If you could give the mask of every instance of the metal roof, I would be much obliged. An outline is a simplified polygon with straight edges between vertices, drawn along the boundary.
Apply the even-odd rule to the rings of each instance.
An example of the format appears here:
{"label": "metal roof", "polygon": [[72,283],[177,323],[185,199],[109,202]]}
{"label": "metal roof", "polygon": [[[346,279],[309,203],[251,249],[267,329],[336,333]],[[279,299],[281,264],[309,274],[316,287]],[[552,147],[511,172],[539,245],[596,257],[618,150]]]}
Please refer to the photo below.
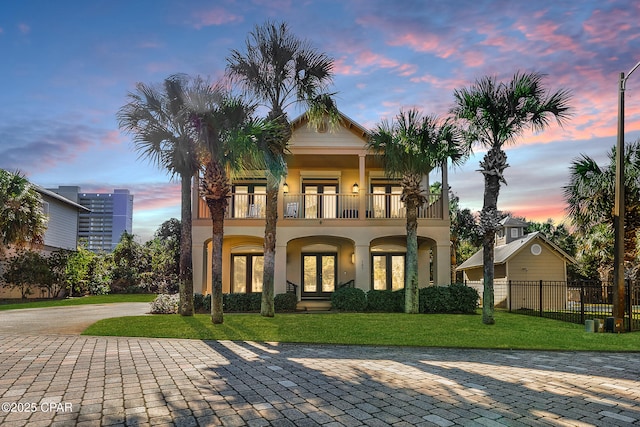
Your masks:
{"label": "metal roof", "polygon": [[[494,247],[494,264],[504,264],[526,246],[530,242],[533,240],[538,239],[542,240],[561,256],[573,263],[576,261],[573,258],[561,249],[540,232],[537,231],[523,236],[522,237],[507,244]],[[465,270],[478,267],[483,265],[483,249],[482,248],[459,266],[456,270]]]}

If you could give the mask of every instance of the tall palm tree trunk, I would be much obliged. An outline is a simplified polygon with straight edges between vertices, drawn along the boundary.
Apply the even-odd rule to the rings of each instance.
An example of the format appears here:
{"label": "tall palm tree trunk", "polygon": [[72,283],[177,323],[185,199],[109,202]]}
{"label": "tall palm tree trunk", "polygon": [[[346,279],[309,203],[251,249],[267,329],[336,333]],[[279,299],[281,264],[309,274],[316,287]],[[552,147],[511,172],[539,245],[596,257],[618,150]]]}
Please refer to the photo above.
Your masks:
{"label": "tall palm tree trunk", "polygon": [[212,324],[223,324],[222,268],[223,258],[222,254],[224,231],[224,218],[229,199],[231,192],[231,188],[229,180],[223,167],[219,164],[213,161],[209,161],[206,166],[202,182],[203,190],[207,204],[211,214],[212,222],[212,271],[211,308]]}
{"label": "tall palm tree trunk", "polygon": [[494,324],[494,258],[495,234],[499,219],[497,208],[497,203],[500,187],[500,182],[504,181],[503,176],[503,171],[508,166],[506,162],[506,154],[498,147],[493,147],[485,156],[480,165],[482,167],[481,171],[484,176],[485,183],[483,208],[481,214],[481,225],[484,233],[483,240],[483,315],[482,320],[484,324]]}
{"label": "tall palm tree trunk", "polygon": [[211,310],[212,324],[223,324],[223,306],[222,283],[222,253],[224,229],[224,216],[227,200],[208,199],[207,203],[211,213],[212,219],[212,288]]}
{"label": "tall palm tree trunk", "polygon": [[278,198],[278,190],[279,184],[273,176],[269,174],[267,181],[266,204],[266,222],[265,227],[264,250],[263,284],[261,308],[261,316],[268,317],[274,317],[275,313],[274,302],[274,291],[276,234]]}
{"label": "tall palm tree trunk", "polygon": [[181,230],[180,249],[179,272],[179,285],[180,294],[179,298],[180,302],[179,313],[183,316],[192,316],[194,312],[193,299],[193,281],[192,258],[192,222],[191,199],[191,177],[183,175],[181,178]]}
{"label": "tall palm tree trunk", "polygon": [[407,265],[406,269],[405,290],[405,312],[413,314],[419,313],[419,300],[418,277],[418,259],[417,254],[418,250],[417,235],[417,222],[418,202],[415,197],[407,197],[405,201],[406,205],[406,210],[407,220],[406,224],[407,238],[406,259]]}

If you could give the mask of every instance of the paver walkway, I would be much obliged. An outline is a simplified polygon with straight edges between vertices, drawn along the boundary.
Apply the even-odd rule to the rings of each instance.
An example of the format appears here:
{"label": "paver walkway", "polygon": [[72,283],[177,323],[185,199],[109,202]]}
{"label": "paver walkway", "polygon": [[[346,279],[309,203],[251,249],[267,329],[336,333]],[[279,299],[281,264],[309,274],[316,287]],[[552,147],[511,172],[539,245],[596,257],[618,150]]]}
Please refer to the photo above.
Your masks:
{"label": "paver walkway", "polygon": [[170,426],[390,426],[621,426],[640,425],[640,354],[622,354],[469,350],[273,344],[269,343],[73,336],[69,335],[29,336],[0,334],[0,423],[3,427],[163,425]]}

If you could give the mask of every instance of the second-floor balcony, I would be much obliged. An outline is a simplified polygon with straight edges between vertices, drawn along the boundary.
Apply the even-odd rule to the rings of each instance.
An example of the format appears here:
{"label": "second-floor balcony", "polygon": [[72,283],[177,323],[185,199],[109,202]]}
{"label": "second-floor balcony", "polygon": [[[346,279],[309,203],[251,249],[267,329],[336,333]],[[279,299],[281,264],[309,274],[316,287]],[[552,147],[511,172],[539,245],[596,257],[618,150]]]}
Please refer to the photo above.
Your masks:
{"label": "second-floor balcony", "polygon": [[[291,220],[319,219],[360,220],[375,221],[389,219],[406,219],[406,208],[400,193],[378,193],[372,194],[356,193],[336,194],[284,194],[279,199],[279,218],[286,221]],[[231,220],[266,219],[266,193],[233,193],[230,199],[225,218]],[[426,203],[418,210],[418,219],[444,219],[443,201],[441,194],[428,194]],[[200,199],[197,219],[210,218],[209,210],[204,200]]]}

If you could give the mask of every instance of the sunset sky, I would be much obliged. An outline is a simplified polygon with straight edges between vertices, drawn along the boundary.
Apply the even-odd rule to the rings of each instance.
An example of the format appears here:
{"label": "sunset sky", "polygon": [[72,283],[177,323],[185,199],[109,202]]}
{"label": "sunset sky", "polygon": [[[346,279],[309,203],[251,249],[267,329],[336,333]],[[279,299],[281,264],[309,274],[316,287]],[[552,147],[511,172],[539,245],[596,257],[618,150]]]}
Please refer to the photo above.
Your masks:
{"label": "sunset sky", "polygon": [[[163,221],[179,216],[179,185],[164,172],[136,156],[130,136],[120,133],[115,115],[137,82],[156,83],[177,72],[217,79],[222,77],[230,49],[242,49],[249,31],[268,20],[287,21],[295,34],[310,41],[316,48],[334,58],[334,86],[339,110],[370,130],[384,118],[392,118],[402,108],[416,107],[428,114],[446,115],[452,105],[454,89],[471,86],[476,79],[488,74],[507,81],[517,71],[537,71],[548,75],[546,85],[553,90],[564,88],[572,92],[573,115],[563,129],[555,124],[541,134],[528,133],[508,149],[507,186],[501,189],[498,207],[535,221],[566,221],[562,187],[567,184],[570,162],[583,152],[603,163],[616,138],[618,111],[618,84],[620,72],[628,72],[640,59],[640,2],[633,0],[552,1],[370,0],[230,0],[208,1],[174,0],[125,1],[113,0],[71,1],[26,0],[0,2],[0,168],[22,171],[33,182],[41,186],[78,185],[86,192],[111,191],[115,188],[128,188],[134,195],[134,233],[144,242]],[[464,208],[482,209],[483,179],[477,168],[483,153],[478,151],[464,166],[450,171],[450,184]],[[627,81],[625,122],[627,143],[640,138],[640,70]],[[292,118],[303,112],[295,109],[289,112]]]}

